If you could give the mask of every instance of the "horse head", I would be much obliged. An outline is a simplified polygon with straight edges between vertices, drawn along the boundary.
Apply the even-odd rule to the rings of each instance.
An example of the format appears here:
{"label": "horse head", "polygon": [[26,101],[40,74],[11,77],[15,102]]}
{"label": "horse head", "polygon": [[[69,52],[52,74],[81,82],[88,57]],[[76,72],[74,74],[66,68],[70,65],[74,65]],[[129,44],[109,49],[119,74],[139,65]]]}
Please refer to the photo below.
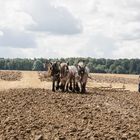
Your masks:
{"label": "horse head", "polygon": [[60,77],[62,78],[66,77],[69,71],[69,66],[68,68],[69,64],[70,63],[61,63],[60,66]]}
{"label": "horse head", "polygon": [[85,66],[83,62],[79,62],[77,66],[78,72],[79,75],[82,76],[85,74],[86,70],[85,71],[86,67],[86,64]]}
{"label": "horse head", "polygon": [[50,70],[51,68],[51,75],[53,76],[61,74],[60,73],[60,67],[58,62],[53,62],[51,65]]}

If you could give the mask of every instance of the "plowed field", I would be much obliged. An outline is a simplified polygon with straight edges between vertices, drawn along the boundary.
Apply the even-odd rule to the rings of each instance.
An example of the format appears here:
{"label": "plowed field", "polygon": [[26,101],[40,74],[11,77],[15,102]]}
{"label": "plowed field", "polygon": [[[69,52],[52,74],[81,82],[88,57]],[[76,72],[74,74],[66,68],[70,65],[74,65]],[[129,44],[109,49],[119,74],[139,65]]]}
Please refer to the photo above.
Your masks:
{"label": "plowed field", "polygon": [[122,92],[124,93],[107,92],[91,90],[87,94],[61,93],[53,93],[52,91],[43,89],[19,89],[15,90],[0,91],[0,139],[5,140],[56,140],[98,140],[119,139],[126,140],[124,139],[136,140],[140,140],[140,94],[133,92]]}

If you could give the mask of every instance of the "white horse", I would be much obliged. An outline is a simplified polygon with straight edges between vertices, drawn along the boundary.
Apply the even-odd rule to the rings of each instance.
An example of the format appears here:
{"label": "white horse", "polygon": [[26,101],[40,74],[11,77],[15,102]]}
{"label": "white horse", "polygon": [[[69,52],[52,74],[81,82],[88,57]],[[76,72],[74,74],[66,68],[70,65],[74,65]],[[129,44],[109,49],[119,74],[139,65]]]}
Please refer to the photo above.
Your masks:
{"label": "white horse", "polygon": [[76,66],[69,66],[68,63],[63,63],[62,65],[61,63],[61,68],[60,72],[61,70],[60,74],[61,72],[60,76],[60,80],[62,89],[62,91],[69,91],[69,89],[74,92],[75,92],[75,89],[78,89],[78,83],[80,80],[80,76],[78,75],[78,71]]}
{"label": "white horse", "polygon": [[83,62],[79,62],[77,66],[78,72],[79,77],[80,75],[80,83],[81,89],[81,93],[85,93],[86,92],[86,88],[87,82],[89,75],[89,69],[86,65],[85,66]]}

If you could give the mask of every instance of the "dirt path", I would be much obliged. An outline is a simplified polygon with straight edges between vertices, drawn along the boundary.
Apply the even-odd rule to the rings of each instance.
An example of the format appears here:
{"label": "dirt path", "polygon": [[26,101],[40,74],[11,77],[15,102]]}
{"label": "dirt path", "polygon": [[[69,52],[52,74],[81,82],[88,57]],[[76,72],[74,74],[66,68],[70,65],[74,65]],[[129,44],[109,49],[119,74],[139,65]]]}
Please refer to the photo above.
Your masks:
{"label": "dirt path", "polygon": [[49,82],[41,82],[39,78],[38,79],[38,74],[37,72],[23,71],[22,72],[22,79],[19,81],[8,81],[0,80],[0,90],[8,89],[15,88],[13,89],[18,88],[41,88],[50,89],[51,87],[51,83]]}

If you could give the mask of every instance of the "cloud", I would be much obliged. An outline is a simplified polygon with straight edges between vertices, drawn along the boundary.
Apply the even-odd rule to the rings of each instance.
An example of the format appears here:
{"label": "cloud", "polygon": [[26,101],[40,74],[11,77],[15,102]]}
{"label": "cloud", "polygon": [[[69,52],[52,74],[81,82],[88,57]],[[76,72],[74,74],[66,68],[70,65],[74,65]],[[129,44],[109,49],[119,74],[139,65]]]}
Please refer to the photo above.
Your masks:
{"label": "cloud", "polygon": [[40,0],[30,0],[24,8],[27,13],[31,16],[35,23],[36,24],[29,25],[27,29],[32,31],[43,32],[47,32],[52,34],[65,35],[70,35],[77,34],[82,32],[82,26],[79,20],[74,17],[65,7],[56,7],[53,5],[47,0],[41,0],[41,3]]}
{"label": "cloud", "polygon": [[0,29],[6,28],[14,30],[14,29],[17,30],[24,30],[26,26],[30,25],[34,23],[32,19],[26,12],[22,10],[22,0],[21,1],[15,0],[9,1],[11,0],[2,0],[2,1],[0,0],[0,10],[1,8],[0,15]]}
{"label": "cloud", "polygon": [[1,31],[0,34],[0,47],[4,47],[5,45],[5,47],[20,48],[29,48],[36,47],[36,44],[34,36],[30,34],[23,31],[13,30],[7,29],[5,29]]}
{"label": "cloud", "polygon": [[136,33],[132,33],[134,34],[128,33],[126,33],[122,34],[122,40],[125,41],[138,40],[140,40],[140,32]]}
{"label": "cloud", "polygon": [[115,40],[112,38],[105,36],[101,34],[94,34],[92,35],[91,35],[89,39],[85,45],[84,47],[83,45],[83,47],[79,49],[79,54],[80,54],[85,57],[87,56],[92,57],[99,57],[97,58],[101,57],[104,58],[102,57],[108,58],[113,57],[112,55],[113,51],[117,49],[117,45],[116,40]]}
{"label": "cloud", "polygon": [[132,40],[130,41],[126,41],[121,44],[121,47],[120,47],[116,50],[113,52],[114,58],[139,58],[140,54],[139,47],[140,41],[138,40]]}
{"label": "cloud", "polygon": [[[140,0],[104,0],[87,0],[89,1],[81,0],[40,0],[42,1],[36,0],[0,0],[0,10],[1,8],[0,17],[0,56],[23,57],[66,57],[77,57],[81,56],[88,57],[88,56],[100,58],[100,57],[111,58],[125,58],[140,57],[140,52],[138,48],[140,45]],[[6,52],[9,50],[8,54]]]}
{"label": "cloud", "polygon": [[[59,58],[66,57],[64,58],[69,57],[76,57],[80,56],[78,52],[79,48],[81,48],[81,45],[84,44],[85,40],[81,35],[74,36],[68,37],[70,36],[53,36],[47,35],[49,36],[45,36],[38,39],[37,44],[38,42],[38,48],[34,51],[37,51],[33,54],[37,54],[43,57]],[[81,36],[83,39],[82,43],[81,41]],[[47,37],[47,41],[46,39]]]}
{"label": "cloud", "polygon": [[27,54],[24,54],[21,48],[17,48],[5,47],[0,47],[0,58],[24,58],[28,57]]}

